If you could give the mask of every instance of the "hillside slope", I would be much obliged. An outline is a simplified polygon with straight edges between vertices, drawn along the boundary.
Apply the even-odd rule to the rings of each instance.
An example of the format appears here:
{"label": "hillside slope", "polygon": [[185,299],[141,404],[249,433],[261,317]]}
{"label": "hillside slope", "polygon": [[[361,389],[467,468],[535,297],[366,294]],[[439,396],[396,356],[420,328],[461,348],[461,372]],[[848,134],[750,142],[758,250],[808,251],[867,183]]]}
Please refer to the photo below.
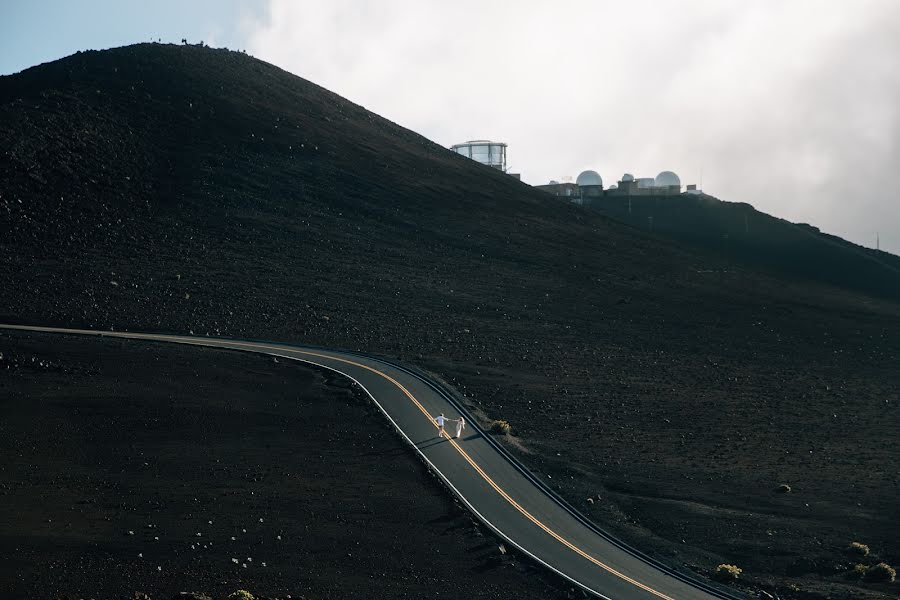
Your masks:
{"label": "hillside slope", "polygon": [[[707,573],[719,562],[738,562],[752,585],[836,596],[846,588],[878,598],[879,586],[846,579],[845,544],[860,538],[888,561],[900,562],[896,513],[898,448],[889,440],[900,427],[900,306],[885,298],[755,271],[709,252],[690,250],[549,197],[498,172],[464,159],[317,86],[242,54],[196,47],[142,45],[76,55],[0,80],[0,321],[291,340],[400,356],[453,382],[485,417],[509,419],[517,435],[508,441],[529,464],[599,522],[664,559]],[[792,494],[771,493],[783,481],[795,488]]]}
{"label": "hillside slope", "polygon": [[605,215],[638,228],[647,229],[681,242],[695,245],[754,267],[773,270],[794,278],[835,285],[896,300],[900,299],[900,257],[884,252],[862,247],[835,236],[823,233],[811,225],[791,223],[756,210],[750,204],[725,202],[708,195],[650,196],[597,198],[590,207]]}
{"label": "hillside slope", "polygon": [[[326,372],[249,354],[161,344],[123,344],[118,341],[0,332],[0,417],[4,435],[0,439],[0,513],[17,517],[0,520],[0,582],[4,598],[67,599],[87,598],[134,599],[136,589],[158,600],[172,600],[180,590],[203,590],[221,600],[236,589],[251,589],[258,600],[360,598],[371,600],[457,596],[480,600],[510,597],[538,600],[567,598],[568,586],[499,551],[496,543],[426,470],[362,391]],[[358,422],[363,417],[368,427],[315,426]],[[384,468],[371,469],[375,456]]]}

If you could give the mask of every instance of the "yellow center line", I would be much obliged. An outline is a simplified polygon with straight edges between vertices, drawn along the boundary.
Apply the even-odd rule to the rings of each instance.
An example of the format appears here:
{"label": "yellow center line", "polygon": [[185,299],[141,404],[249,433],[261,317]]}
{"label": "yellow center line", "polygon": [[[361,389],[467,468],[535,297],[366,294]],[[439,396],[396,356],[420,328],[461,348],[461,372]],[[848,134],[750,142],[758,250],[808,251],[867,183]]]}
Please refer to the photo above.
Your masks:
{"label": "yellow center line", "polygon": [[[448,435],[447,439],[456,450],[491,487],[512,506],[530,521],[566,547],[602,569],[664,600],[675,600],[670,597],[626,575],[593,557],[551,529],[526,510],[490,477],[453,438]],[[401,390],[428,419],[432,426],[440,430],[433,417],[404,385],[386,373],[364,364],[330,355],[287,347],[236,341],[215,340],[216,344],[226,344],[233,347],[273,350],[281,352],[292,352],[343,363],[367,370],[384,378]],[[87,332],[110,337],[134,337],[167,341],[180,340],[196,345],[213,345],[195,341],[195,339],[154,334],[135,334],[115,332]],[[87,331],[66,329],[62,331],[74,333],[86,333]]]}
{"label": "yellow center line", "polygon": [[[664,600],[674,600],[674,599],[634,579],[600,561],[579,548],[548,527],[519,504],[486,473],[456,441],[448,434],[447,439],[458,452],[494,490],[524,516],[563,545],[602,569]],[[405,386],[389,375],[372,367],[350,360],[314,352],[296,349],[290,349],[290,351],[310,356],[332,360],[367,370],[384,378],[393,384],[404,393],[427,418],[432,425],[440,431],[440,427],[435,422],[432,416]],[[288,349],[256,344],[251,346],[285,351]]]}

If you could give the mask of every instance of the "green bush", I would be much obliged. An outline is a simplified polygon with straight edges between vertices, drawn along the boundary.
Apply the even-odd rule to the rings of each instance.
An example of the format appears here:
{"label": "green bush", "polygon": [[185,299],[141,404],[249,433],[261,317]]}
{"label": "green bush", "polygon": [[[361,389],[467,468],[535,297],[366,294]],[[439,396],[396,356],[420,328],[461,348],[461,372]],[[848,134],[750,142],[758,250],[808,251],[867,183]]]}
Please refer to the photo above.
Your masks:
{"label": "green bush", "polygon": [[737,580],[742,572],[742,569],[734,565],[726,564],[721,564],[716,567],[714,575],[715,579],[725,582],[731,582]]}
{"label": "green bush", "polygon": [[490,425],[490,431],[496,433],[505,434],[509,434],[511,430],[511,426],[507,421],[503,420],[493,420]]}
{"label": "green bush", "polygon": [[254,600],[254,596],[250,592],[246,590],[237,590],[228,596],[226,600]]}
{"label": "green bush", "polygon": [[868,568],[866,572],[866,578],[871,581],[884,581],[893,582],[896,577],[896,570],[889,565],[882,562]]}
{"label": "green bush", "polygon": [[865,557],[869,555],[870,551],[868,546],[859,542],[854,541],[848,546],[848,550],[850,553]]}

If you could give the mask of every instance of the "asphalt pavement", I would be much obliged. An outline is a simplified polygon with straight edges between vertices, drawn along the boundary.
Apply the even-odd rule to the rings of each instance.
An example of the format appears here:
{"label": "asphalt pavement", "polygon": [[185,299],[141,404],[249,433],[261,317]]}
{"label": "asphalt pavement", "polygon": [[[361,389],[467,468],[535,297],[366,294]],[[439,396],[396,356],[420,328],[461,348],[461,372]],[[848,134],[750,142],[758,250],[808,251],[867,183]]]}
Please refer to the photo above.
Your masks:
{"label": "asphalt pavement", "polygon": [[276,343],[136,333],[0,325],[0,329],[12,329],[178,343],[239,350],[267,354],[317,365],[342,373],[360,385],[402,435],[424,458],[429,466],[476,517],[511,545],[592,595],[611,600],[708,599],[725,597],[714,588],[702,589],[650,562],[600,533],[566,507],[487,439],[486,435],[470,424],[459,439],[455,438],[455,423],[449,423],[446,432],[440,435],[434,417],[441,414],[456,420],[461,414],[455,404],[422,378],[397,366],[372,358],[349,353]]}

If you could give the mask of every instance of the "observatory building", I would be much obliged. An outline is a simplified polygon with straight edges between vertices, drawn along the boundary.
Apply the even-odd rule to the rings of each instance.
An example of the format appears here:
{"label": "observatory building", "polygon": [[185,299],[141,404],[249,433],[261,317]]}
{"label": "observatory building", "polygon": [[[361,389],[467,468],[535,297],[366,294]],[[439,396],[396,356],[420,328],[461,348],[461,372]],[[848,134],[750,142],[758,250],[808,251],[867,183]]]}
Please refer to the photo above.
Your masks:
{"label": "observatory building", "polygon": [[675,195],[681,193],[681,182],[679,177],[672,171],[662,171],[654,178],[636,178],[629,173],[625,173],[614,190],[607,190],[614,195]]}
{"label": "observatory building", "polygon": [[583,196],[595,197],[603,195],[603,182],[601,177],[596,171],[590,170],[586,170],[579,174],[576,180],[576,185]]}
{"label": "observatory building", "polygon": [[472,140],[464,143],[453,145],[450,149],[455,152],[481,163],[505,172],[507,171],[507,160],[506,156],[507,144],[499,142],[494,142],[487,140]]}
{"label": "observatory building", "polygon": [[660,187],[678,186],[680,190],[681,183],[680,179],[674,172],[668,171],[661,171],[655,179],[655,186]]}
{"label": "observatory building", "polygon": [[[604,191],[602,177],[594,170],[585,170],[578,176],[575,183],[561,183],[557,181],[552,181],[546,185],[540,185],[535,187],[554,195],[568,197],[574,202],[583,204],[592,202],[594,199],[607,196],[662,196],[677,195],[683,193],[680,178],[673,171],[662,171],[655,177],[647,177],[635,178],[631,173],[625,173],[619,182]],[[690,193],[697,194],[696,186],[688,186]]]}

